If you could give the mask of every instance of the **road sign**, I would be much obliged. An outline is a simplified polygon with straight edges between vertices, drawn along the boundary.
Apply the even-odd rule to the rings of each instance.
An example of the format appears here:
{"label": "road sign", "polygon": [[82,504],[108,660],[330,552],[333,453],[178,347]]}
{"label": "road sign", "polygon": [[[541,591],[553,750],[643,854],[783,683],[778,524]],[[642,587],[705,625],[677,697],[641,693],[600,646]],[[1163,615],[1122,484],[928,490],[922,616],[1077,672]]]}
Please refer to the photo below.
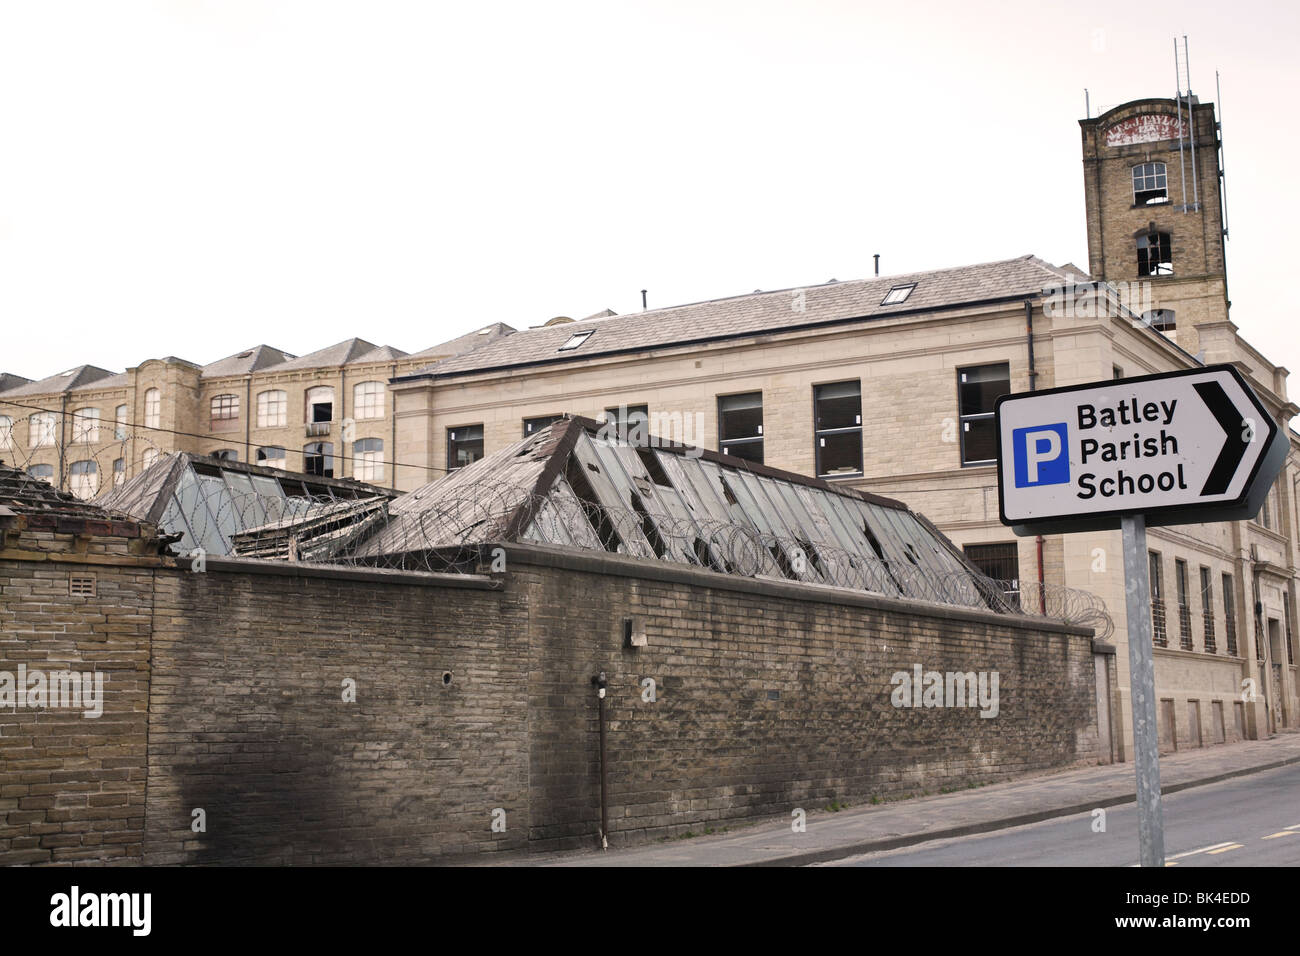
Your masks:
{"label": "road sign", "polygon": [[1218,366],[1004,396],[996,404],[1000,517],[1017,535],[1122,528],[1122,537],[1141,862],[1143,866],[1164,866],[1164,856],[1146,534],[1148,526],[1254,518],[1283,465],[1289,446],[1287,438],[1235,367]]}
{"label": "road sign", "polygon": [[1254,518],[1285,460],[1288,444],[1284,433],[1234,366],[1218,366],[1004,396],[996,402],[1001,520],[1020,535],[1120,528],[1123,516],[1142,515],[1149,526]]}

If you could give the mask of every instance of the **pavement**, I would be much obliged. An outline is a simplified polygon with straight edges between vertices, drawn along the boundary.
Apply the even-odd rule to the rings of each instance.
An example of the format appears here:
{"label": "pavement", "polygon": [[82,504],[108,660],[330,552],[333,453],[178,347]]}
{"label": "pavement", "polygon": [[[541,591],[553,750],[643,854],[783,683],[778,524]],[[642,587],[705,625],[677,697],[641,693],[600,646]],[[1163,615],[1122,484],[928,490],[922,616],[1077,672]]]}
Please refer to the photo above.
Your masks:
{"label": "pavement", "polygon": [[[1041,774],[975,789],[832,812],[808,807],[805,832],[793,833],[789,815],[743,826],[724,834],[700,835],[622,849],[579,851],[560,854],[521,854],[494,858],[489,865],[560,866],[790,866],[819,863],[936,840],[988,832],[1135,802],[1135,768],[1131,762]],[[1163,795],[1300,762],[1300,733],[1291,732],[1260,741],[1249,741],[1165,755],[1159,759]]]}

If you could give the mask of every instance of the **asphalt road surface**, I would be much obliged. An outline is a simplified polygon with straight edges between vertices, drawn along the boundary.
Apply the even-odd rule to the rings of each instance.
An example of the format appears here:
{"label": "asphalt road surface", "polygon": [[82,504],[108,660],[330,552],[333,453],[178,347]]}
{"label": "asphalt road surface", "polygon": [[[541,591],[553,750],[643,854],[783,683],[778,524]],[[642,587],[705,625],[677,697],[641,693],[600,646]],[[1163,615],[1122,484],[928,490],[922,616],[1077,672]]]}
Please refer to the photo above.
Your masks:
{"label": "asphalt road surface", "polygon": [[[1242,866],[1300,866],[1300,768],[1299,764],[1179,792],[1163,798],[1166,865],[1185,867]],[[825,865],[848,866],[1132,866],[1138,863],[1137,809],[1135,803],[1105,809],[1103,833],[1096,829],[1103,818],[1088,813],[980,835],[935,841],[903,849],[861,855]]]}

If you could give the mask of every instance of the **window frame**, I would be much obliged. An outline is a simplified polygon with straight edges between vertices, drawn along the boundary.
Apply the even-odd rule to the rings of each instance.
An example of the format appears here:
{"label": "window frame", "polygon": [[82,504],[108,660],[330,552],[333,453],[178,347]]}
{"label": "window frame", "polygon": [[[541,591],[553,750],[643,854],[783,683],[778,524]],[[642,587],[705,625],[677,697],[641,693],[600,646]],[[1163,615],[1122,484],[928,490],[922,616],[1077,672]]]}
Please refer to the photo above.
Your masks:
{"label": "window frame", "polygon": [[[717,420],[718,452],[732,458],[764,465],[764,414],[763,391],[761,389],[716,396],[717,406]],[[733,438],[724,438],[724,426],[728,409],[724,407],[729,400],[747,399],[757,395],[758,422],[756,434]],[[738,455],[730,450],[734,447],[742,447],[751,448],[757,446],[757,458],[746,455]]]}
{"label": "window frame", "polygon": [[[958,423],[958,442],[961,467],[985,467],[997,464],[996,449],[996,433],[994,437],[994,458],[968,460],[966,437],[970,430],[969,425],[973,422],[994,422],[996,415],[996,402],[1002,395],[1011,394],[1010,361],[958,367],[956,371]],[[1006,391],[993,396],[991,407],[987,412],[964,413],[962,390],[964,385],[963,376],[979,370],[997,368],[1006,370]]]}
{"label": "window frame", "polygon": [[221,393],[210,398],[209,403],[210,416],[209,421],[209,430],[215,432],[237,431],[238,427],[240,414],[240,405],[239,396],[234,393]]}
{"label": "window frame", "polygon": [[[287,459],[287,450],[283,446],[272,445],[268,446],[259,446],[254,453],[254,459],[252,463],[264,467],[275,467],[286,471],[284,463]],[[280,451],[278,456],[263,456],[266,451]],[[277,461],[282,464],[270,464]]]}
{"label": "window frame", "polygon": [[1150,252],[1152,234],[1148,231],[1141,231],[1136,238],[1136,249],[1138,261],[1137,274],[1139,278],[1158,278],[1175,275],[1172,251],[1172,233],[1159,230],[1155,233],[1156,239],[1156,254],[1154,263]]}
{"label": "window frame", "polygon": [[57,421],[55,413],[47,411],[32,412],[29,418],[29,436],[28,447],[33,449],[37,448],[52,447],[57,443]]}
{"label": "window frame", "polygon": [[[482,459],[486,455],[484,423],[471,423],[446,428],[445,437],[447,448],[447,473],[466,467]],[[454,454],[463,444],[473,444],[476,440],[480,446],[479,455],[463,464],[456,464]],[[457,439],[454,434],[458,431],[469,430],[478,429],[478,438],[465,438]]]}
{"label": "window frame", "polygon": [[[1133,207],[1142,207],[1168,204],[1170,202],[1168,183],[1167,164],[1157,161],[1150,161],[1137,164],[1131,167],[1131,181],[1133,192]],[[1145,185],[1150,182],[1150,188],[1139,190],[1139,180]],[[1163,181],[1163,187],[1158,184]],[[1150,173],[1145,172],[1150,168]]]}
{"label": "window frame", "polygon": [[[335,467],[334,443],[330,442],[318,441],[308,443],[302,448],[303,464],[303,473],[320,477],[334,477]],[[315,458],[321,459],[320,470],[312,470],[308,463]],[[309,451],[314,448],[320,451]]]}
{"label": "window frame", "polygon": [[[383,481],[385,476],[384,443],[382,438],[368,437],[355,440],[352,446],[353,468],[353,478],[367,482]],[[373,443],[379,447],[369,447]]]}
{"label": "window frame", "polygon": [[537,416],[529,418],[522,419],[523,437],[527,438],[556,422],[563,419],[563,414]]}
{"label": "window frame", "polygon": [[144,403],[144,427],[154,429],[160,428],[161,416],[161,392],[157,387],[146,389],[143,397]]}
{"label": "window frame", "polygon": [[8,415],[0,415],[0,450],[16,450],[13,434],[13,418]]}
{"label": "window frame", "polygon": [[573,351],[579,348],[592,338],[597,330],[593,329],[581,330],[571,333],[564,343],[557,348],[557,352]]}
{"label": "window frame", "polygon": [[127,436],[129,408],[128,404],[117,404],[114,410],[114,440],[119,441],[126,440]]}
{"label": "window frame", "polygon": [[[383,382],[375,380],[362,381],[353,385],[353,395],[352,416],[355,421],[384,419],[386,412],[386,390]],[[361,390],[370,386],[377,386],[377,392],[374,388],[369,389],[363,394]]]}
{"label": "window frame", "polygon": [[[825,480],[861,478],[864,474],[865,452],[862,421],[862,389],[861,378],[813,384],[814,463],[816,476]],[[822,390],[849,384],[857,385],[858,411],[856,415],[857,424],[853,426],[836,426],[828,428],[821,427],[820,402],[846,396],[828,396],[824,399],[821,394]],[[828,474],[823,471],[823,452],[826,437],[858,434],[858,468],[854,473],[842,472]]]}
{"label": "window frame", "polygon": [[270,428],[287,427],[287,391],[282,389],[265,389],[256,395],[256,428]]}
{"label": "window frame", "polygon": [[[70,463],[68,471],[68,486],[70,493],[80,500],[86,501],[95,497],[99,489],[99,478],[97,462],[93,459],[82,459]],[[83,489],[85,484],[89,484],[89,489]],[[81,490],[86,490],[85,494],[81,494]],[[78,466],[86,466],[79,470]]]}
{"label": "window frame", "polygon": [[893,286],[887,293],[880,303],[880,306],[896,305],[905,303],[917,286],[916,282],[904,283]]}

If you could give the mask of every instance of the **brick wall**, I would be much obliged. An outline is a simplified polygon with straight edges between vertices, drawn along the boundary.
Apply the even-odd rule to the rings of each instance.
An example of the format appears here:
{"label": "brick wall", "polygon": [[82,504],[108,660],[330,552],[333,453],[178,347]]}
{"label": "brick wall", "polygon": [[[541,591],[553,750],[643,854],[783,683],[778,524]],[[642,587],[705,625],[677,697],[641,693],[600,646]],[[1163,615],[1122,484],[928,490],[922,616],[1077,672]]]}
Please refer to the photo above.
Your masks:
{"label": "brick wall", "polygon": [[[492,590],[485,578],[432,583],[388,572],[351,573],[209,559],[208,570],[108,568],[100,571],[100,602],[78,607],[66,597],[66,571],[52,572],[38,562],[4,562],[5,659],[93,661],[112,672],[109,710],[97,721],[28,712],[0,716],[3,862],[131,858],[151,864],[258,863],[417,863],[491,851],[593,846],[599,819],[598,722],[592,675],[607,672],[611,845],[629,844],[717,823],[995,780],[1017,773],[1097,760],[1092,644],[1085,632],[776,582],[758,582],[604,555],[560,554],[523,546],[510,549],[508,571]],[[917,664],[930,671],[999,671],[999,715],[983,720],[977,708],[915,709],[892,707],[890,676]],[[638,618],[650,642],[636,651],[623,648],[623,618]],[[147,824],[142,813],[147,729]],[[343,700],[347,679],[356,681],[356,701]],[[655,680],[655,701],[644,700],[647,678]]]}
{"label": "brick wall", "polygon": [[[145,560],[136,566],[105,563],[104,551],[127,551],[128,539],[105,536],[76,554],[76,537],[51,530],[9,535],[0,555],[0,671],[16,677],[22,665],[30,672],[96,672],[104,674],[102,715],[84,718],[85,708],[0,707],[0,864],[60,863],[93,860],[116,862],[140,860],[145,811],[146,741],[153,570]],[[70,577],[94,578],[95,596],[71,596]]]}

